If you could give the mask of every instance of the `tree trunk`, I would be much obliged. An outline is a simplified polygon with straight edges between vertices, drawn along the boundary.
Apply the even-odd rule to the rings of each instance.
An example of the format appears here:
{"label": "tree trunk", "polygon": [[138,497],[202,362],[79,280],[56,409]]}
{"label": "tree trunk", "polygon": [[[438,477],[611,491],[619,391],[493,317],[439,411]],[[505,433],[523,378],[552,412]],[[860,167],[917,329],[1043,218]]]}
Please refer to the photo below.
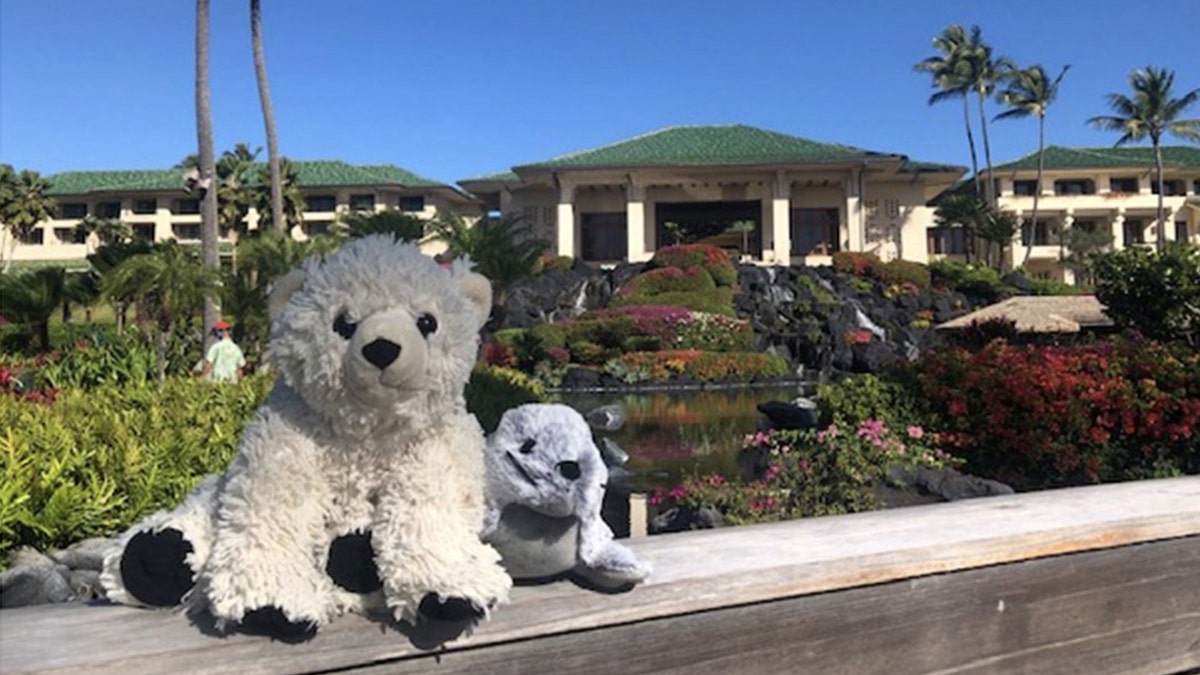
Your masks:
{"label": "tree trunk", "polygon": [[158,381],[160,385],[164,384],[166,379],[167,357],[168,338],[169,328],[163,328],[160,324],[157,331],[156,349],[157,353],[157,371]]}
{"label": "tree trunk", "polygon": [[993,174],[993,166],[987,125],[986,112],[986,97],[983,90],[978,90],[979,111],[981,123],[981,131],[984,148],[988,179],[985,189],[989,205],[995,207],[997,204],[995,190],[995,180]]}
{"label": "tree trunk", "polygon": [[[217,223],[217,188],[210,93],[208,77],[209,15],[209,0],[196,0],[196,59],[195,98],[197,121],[199,171],[201,178],[201,224],[202,254],[204,267],[219,269],[218,232]],[[220,316],[220,309],[216,298],[205,297],[203,311],[204,349],[210,344],[213,327]]]}
{"label": "tree trunk", "polygon": [[[1035,183],[1035,193],[1033,197],[1032,215],[1030,224],[1027,229],[1028,235],[1025,252],[1021,266],[1025,267],[1030,259],[1033,243],[1033,238],[1039,210],[1039,203],[1044,167],[1044,116],[1039,115],[1039,132],[1038,165]],[[1060,265],[1061,263],[1061,250],[1060,252]]]}
{"label": "tree trunk", "polygon": [[974,179],[974,189],[976,198],[982,198],[976,150],[973,132],[970,120],[969,107],[969,97],[964,93],[963,98],[963,103],[964,121],[970,154]]}
{"label": "tree trunk", "polygon": [[1152,139],[1155,151],[1156,169],[1156,177],[1158,189],[1157,210],[1156,249],[1160,254],[1166,249],[1166,224],[1164,221],[1165,214],[1164,207],[1164,194],[1163,163],[1161,151],[1160,140],[1156,135]]}
{"label": "tree trunk", "polygon": [[285,226],[277,133],[267,74],[262,37],[260,0],[250,0],[252,44],[254,63],[267,140],[273,227],[282,234],[285,230]]}

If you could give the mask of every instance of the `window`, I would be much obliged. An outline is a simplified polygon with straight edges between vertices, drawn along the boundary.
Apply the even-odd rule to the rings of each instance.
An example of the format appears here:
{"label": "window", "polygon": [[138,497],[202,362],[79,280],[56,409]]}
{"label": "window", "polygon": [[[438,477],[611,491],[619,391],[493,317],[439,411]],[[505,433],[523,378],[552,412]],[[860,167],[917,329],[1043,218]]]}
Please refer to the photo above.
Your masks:
{"label": "window", "polygon": [[1023,196],[1033,196],[1037,191],[1037,180],[1016,180],[1013,184],[1014,188],[1013,190],[1014,195]]}
{"label": "window", "polygon": [[349,204],[349,208],[354,211],[369,210],[373,210],[375,206],[375,194],[359,194],[350,196]]}
{"label": "window", "polygon": [[1200,195],[1200,179],[1198,179],[1193,181],[1192,186],[1192,190],[1193,194]]}
{"label": "window", "polygon": [[[1032,227],[1027,230],[1023,225],[1021,229],[1021,242],[1023,246],[1041,246],[1050,245],[1050,237],[1052,229],[1050,223],[1042,220],[1039,220],[1034,222]],[[1032,245],[1029,239],[1029,231],[1032,231]]]}
{"label": "window", "polygon": [[[1163,184],[1163,196],[1177,196],[1185,194],[1184,182],[1180,180],[1168,180],[1164,179]],[[1158,184],[1157,180],[1152,180],[1152,194],[1158,194]]]}
{"label": "window", "polygon": [[59,208],[59,214],[62,219],[81,219],[87,216],[88,208],[86,203],[62,203]]}
{"label": "window", "polygon": [[41,227],[37,227],[30,231],[27,236],[17,237],[22,244],[31,245],[40,245],[44,244],[45,236],[45,230]]}
{"label": "window", "polygon": [[121,207],[120,202],[102,202],[96,205],[96,214],[98,218],[107,219],[115,219],[120,217]]}
{"label": "window", "polygon": [[62,244],[81,244],[86,242],[86,235],[81,231],[77,231],[76,228],[68,227],[56,227],[53,231],[58,242]]}
{"label": "window", "polygon": [[411,196],[409,197],[401,197],[399,201],[399,209],[405,212],[419,212],[425,210],[425,200],[424,196]]}
{"label": "window", "polygon": [[307,237],[311,237],[329,234],[331,225],[331,221],[325,221],[305,221],[302,227]]}
{"label": "window", "polygon": [[932,227],[927,229],[927,253],[934,254],[961,255],[966,253],[964,230],[958,227]]}
{"label": "window", "polygon": [[612,213],[585,213],[581,215],[581,255],[584,260],[601,261],[617,261],[625,259],[627,250],[627,220],[625,212],[614,212]]}
{"label": "window", "polygon": [[1145,222],[1140,220],[1126,220],[1123,224],[1123,242],[1125,246],[1130,246],[1145,243]]}
{"label": "window", "polygon": [[829,255],[839,250],[840,236],[839,209],[793,209],[790,215],[791,252],[792,256]]}
{"label": "window", "polygon": [[199,199],[176,199],[172,206],[172,213],[179,215],[194,215],[200,213],[200,203]]}
{"label": "window", "polygon": [[1059,180],[1054,182],[1055,195],[1090,195],[1095,194],[1095,188],[1093,180],[1081,179],[1073,180]]}
{"label": "window", "polygon": [[336,197],[333,195],[313,195],[305,197],[305,210],[313,212],[331,212],[336,210]]}
{"label": "window", "polygon": [[1120,193],[1138,193],[1140,188],[1137,177],[1110,177],[1110,191]]}
{"label": "window", "polygon": [[157,200],[153,199],[140,199],[133,202],[133,213],[138,215],[155,214],[157,207]]}
{"label": "window", "polygon": [[198,241],[201,237],[201,228],[200,224],[173,224],[172,227],[174,237],[180,241]]}
{"label": "window", "polygon": [[133,239],[148,242],[154,242],[155,228],[153,224],[133,224],[132,229]]}
{"label": "window", "polygon": [[1175,240],[1179,242],[1186,242],[1190,240],[1188,224],[1187,221],[1175,221]]}
{"label": "window", "polygon": [[1072,229],[1078,230],[1094,234],[1098,229],[1098,222],[1091,220],[1084,220],[1082,221],[1076,221],[1071,225]]}

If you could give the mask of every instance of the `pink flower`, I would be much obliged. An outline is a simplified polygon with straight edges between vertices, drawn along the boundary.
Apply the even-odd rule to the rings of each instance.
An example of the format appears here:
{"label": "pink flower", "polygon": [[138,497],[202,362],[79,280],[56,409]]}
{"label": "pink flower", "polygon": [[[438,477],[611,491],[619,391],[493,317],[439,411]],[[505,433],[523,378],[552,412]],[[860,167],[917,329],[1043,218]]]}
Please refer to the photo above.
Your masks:
{"label": "pink flower", "polygon": [[925,434],[924,430],[919,426],[908,426],[907,432],[910,438],[914,439],[918,439],[922,438]]}

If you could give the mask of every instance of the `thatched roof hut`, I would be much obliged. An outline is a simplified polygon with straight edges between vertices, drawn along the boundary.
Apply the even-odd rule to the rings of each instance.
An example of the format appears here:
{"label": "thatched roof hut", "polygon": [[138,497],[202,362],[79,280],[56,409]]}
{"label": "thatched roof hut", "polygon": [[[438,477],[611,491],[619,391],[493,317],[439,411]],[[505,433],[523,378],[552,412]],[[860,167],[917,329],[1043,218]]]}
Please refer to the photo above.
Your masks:
{"label": "thatched roof hut", "polygon": [[968,328],[974,323],[999,318],[1004,318],[1015,322],[1015,329],[1021,333],[1077,333],[1083,330],[1108,329],[1114,325],[1112,321],[1103,311],[1104,307],[1093,295],[1074,296],[1018,296],[996,303],[936,326],[940,330],[952,330]]}

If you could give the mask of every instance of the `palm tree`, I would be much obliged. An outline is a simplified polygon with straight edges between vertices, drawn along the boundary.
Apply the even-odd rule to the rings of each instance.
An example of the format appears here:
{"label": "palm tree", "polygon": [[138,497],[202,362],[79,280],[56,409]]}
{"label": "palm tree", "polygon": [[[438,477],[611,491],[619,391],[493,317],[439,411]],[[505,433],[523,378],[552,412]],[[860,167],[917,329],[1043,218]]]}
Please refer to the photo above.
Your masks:
{"label": "palm tree", "polygon": [[986,255],[989,264],[991,264],[991,245],[995,244],[998,249],[998,255],[995,261],[996,268],[1003,272],[1006,266],[1006,250],[1013,240],[1019,230],[1019,222],[1016,213],[987,207],[977,226],[977,230],[979,237],[988,242],[988,251]]}
{"label": "palm tree", "polygon": [[[1025,69],[1014,69],[1005,74],[1004,79],[1006,86],[998,95],[1000,102],[1009,108],[996,116],[995,120],[1023,118],[1033,115],[1038,118],[1038,161],[1031,219],[1024,229],[1026,242],[1032,243],[1032,228],[1038,217],[1040,196],[1044,165],[1044,140],[1045,120],[1047,109],[1057,96],[1059,85],[1071,65],[1064,66],[1058,76],[1051,81],[1041,65],[1035,65]],[[1027,244],[1021,266],[1027,265],[1033,247]]]}
{"label": "palm tree", "polygon": [[0,313],[7,321],[26,325],[41,351],[50,350],[49,319],[64,301],[66,282],[66,270],[62,267],[47,267],[20,274],[0,276]]}
{"label": "palm tree", "polygon": [[1177,98],[1173,98],[1174,71],[1147,66],[1143,69],[1135,69],[1128,78],[1134,97],[1110,93],[1106,98],[1115,115],[1092,117],[1088,123],[1104,130],[1123,133],[1114,145],[1119,146],[1149,137],[1154,148],[1156,177],[1158,189],[1156,248],[1161,253],[1166,246],[1166,228],[1163,200],[1163,162],[1160,142],[1163,135],[1168,134],[1195,141],[1200,141],[1200,118],[1179,119],[1180,115],[1200,98],[1200,89],[1194,89]]}
{"label": "palm tree", "polygon": [[516,281],[531,274],[540,256],[546,251],[547,243],[536,237],[526,220],[516,214],[507,214],[498,218],[487,216],[471,224],[455,214],[447,213],[430,222],[433,238],[446,244],[449,256],[470,258],[477,270],[491,281],[496,294],[496,304],[503,306],[507,297],[507,289]]}
{"label": "palm tree", "polygon": [[[284,227],[279,231],[287,233],[289,229],[303,225],[304,199],[299,187],[299,175],[296,166],[286,158],[280,158],[281,189],[283,209],[282,216]],[[260,171],[259,181],[260,187],[255,197],[255,205],[260,217],[260,223],[269,220],[274,223],[275,210],[273,206],[270,184],[269,168],[265,168]]]}
{"label": "palm tree", "polygon": [[78,222],[74,229],[77,236],[87,240],[94,234],[99,242],[100,247],[128,241],[133,237],[133,231],[131,225],[118,219],[103,219],[88,215]]}
{"label": "palm tree", "polygon": [[8,273],[18,243],[28,241],[32,236],[37,224],[53,217],[57,207],[55,200],[47,195],[50,185],[38,172],[26,169],[17,174],[11,165],[0,165],[0,222],[9,235],[9,249],[2,272]]}
{"label": "palm tree", "polygon": [[356,238],[378,233],[390,234],[399,241],[419,241],[424,237],[427,221],[409,214],[392,209],[376,212],[352,212],[342,215],[339,224],[347,237]]}
{"label": "palm tree", "polygon": [[[104,296],[100,291],[104,284],[104,279],[127,259],[134,256],[151,252],[153,248],[151,244],[142,240],[131,240],[103,246],[87,256],[91,269],[91,275],[97,288],[96,296]],[[106,297],[114,307],[117,333],[124,334],[128,309],[134,299],[131,295],[119,296],[110,295]]]}
{"label": "palm tree", "polygon": [[262,149],[251,149],[247,143],[239,143],[231,150],[226,150],[216,162],[216,175],[218,180],[217,209],[219,230],[231,232],[234,237],[245,233],[245,219],[254,202],[255,192],[253,188],[255,160]]}
{"label": "palm tree", "polygon": [[988,180],[984,187],[988,203],[994,207],[996,203],[995,183],[987,122],[986,103],[993,93],[1003,73],[1016,69],[1014,64],[1006,57],[994,57],[992,47],[982,41],[980,26],[974,25],[971,29],[969,36],[960,48],[960,58],[962,63],[960,69],[970,90],[974,91],[977,96],[982,137]]}
{"label": "palm tree", "polygon": [[[215,272],[219,269],[217,209],[217,187],[215,178],[215,164],[210,89],[208,77],[209,17],[209,0],[196,0],[196,33],[195,50],[196,54],[195,99],[197,123],[199,174],[202,188],[201,195],[201,243],[203,264]],[[206,348],[214,325],[221,315],[216,299],[217,295],[204,295],[203,310],[203,331]]]}
{"label": "palm tree", "polygon": [[949,227],[957,226],[963,229],[967,253],[967,261],[970,262],[976,238],[991,208],[987,203],[979,197],[960,193],[950,193],[939,199],[935,212],[935,219],[938,225]]}
{"label": "palm tree", "polygon": [[181,321],[188,322],[202,306],[206,309],[210,299],[219,296],[221,288],[219,271],[205,266],[196,257],[194,251],[173,241],[167,241],[155,246],[152,252],[131,256],[103,277],[101,286],[103,297],[116,301],[132,297],[153,320],[157,341],[159,382],[165,381],[168,340]]}
{"label": "palm tree", "polygon": [[952,99],[961,99],[963,103],[963,117],[972,165],[972,172],[976,196],[981,195],[976,147],[971,122],[967,94],[969,87],[966,70],[967,66],[963,59],[963,47],[967,41],[966,33],[962,25],[951,25],[938,36],[933,38],[933,44],[939,53],[914,65],[916,71],[932,74],[932,86],[939,90],[930,96],[928,101],[929,105]]}
{"label": "palm tree", "polygon": [[283,233],[285,227],[282,182],[282,175],[275,122],[268,81],[262,37],[260,0],[250,0],[252,47],[256,76],[267,139],[269,179],[273,228]]}

